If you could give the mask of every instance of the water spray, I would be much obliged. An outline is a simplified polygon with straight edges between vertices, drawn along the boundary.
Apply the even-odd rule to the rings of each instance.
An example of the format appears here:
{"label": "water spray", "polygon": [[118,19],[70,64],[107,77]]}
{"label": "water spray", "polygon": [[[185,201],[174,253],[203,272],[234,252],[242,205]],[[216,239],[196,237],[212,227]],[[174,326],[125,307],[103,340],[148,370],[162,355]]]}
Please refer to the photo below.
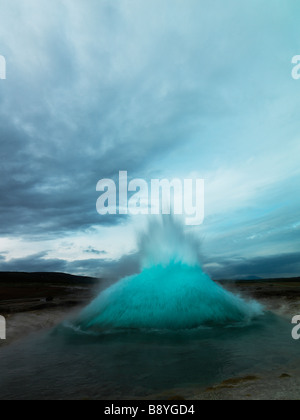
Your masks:
{"label": "water spray", "polygon": [[103,292],[87,307],[82,311],[77,322],[82,330],[125,329],[167,329],[174,330],[198,328],[202,326],[225,325],[236,323],[245,323],[262,314],[262,306],[254,301],[248,301],[225,290],[211,279],[203,270],[199,258],[199,247],[195,238],[187,234],[182,225],[169,216],[149,223],[148,230],[139,237],[139,246],[142,270],[139,274],[124,278]]}

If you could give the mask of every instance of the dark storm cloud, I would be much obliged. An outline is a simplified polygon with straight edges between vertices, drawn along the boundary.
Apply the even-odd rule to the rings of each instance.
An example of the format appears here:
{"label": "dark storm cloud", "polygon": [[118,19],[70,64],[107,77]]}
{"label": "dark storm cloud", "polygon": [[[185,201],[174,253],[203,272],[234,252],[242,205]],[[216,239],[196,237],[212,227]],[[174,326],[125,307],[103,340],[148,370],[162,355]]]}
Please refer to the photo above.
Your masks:
{"label": "dark storm cloud", "polygon": [[[107,127],[110,117],[110,110],[120,108],[118,101],[124,93],[121,89],[114,93],[116,103],[102,102],[101,94],[95,90],[93,102],[90,107],[82,109],[80,119],[76,120],[70,129],[67,121],[60,121],[60,116],[52,115],[44,101],[36,105],[41,107],[39,117],[29,115],[28,124],[34,126],[34,133],[28,132],[26,126],[15,127],[12,116],[6,123],[0,115],[1,143],[1,168],[0,191],[1,196],[0,209],[1,214],[0,227],[0,234],[18,235],[47,232],[52,234],[86,228],[94,224],[102,223],[117,224],[122,219],[117,217],[100,219],[95,210],[97,195],[95,189],[98,180],[102,178],[115,178],[120,170],[128,170],[132,176],[140,170],[144,171],[145,166],[159,153],[163,153],[176,144],[176,138],[169,133],[167,128],[156,124],[153,135],[144,133],[137,118],[129,132],[122,128],[125,123],[120,109],[117,121],[111,121],[111,126]],[[55,98],[52,98],[52,106],[56,107]],[[178,126],[177,141],[181,134]],[[73,111],[60,109],[61,113]],[[72,92],[68,101],[72,101]],[[165,143],[160,143],[163,137]],[[130,95],[127,91],[128,101]]]}
{"label": "dark storm cloud", "polygon": [[[10,76],[1,87],[0,111],[1,153],[0,204],[0,234],[5,235],[39,234],[46,235],[86,229],[90,226],[98,223],[117,224],[122,219],[117,217],[100,219],[95,210],[97,195],[95,189],[98,180],[102,178],[115,178],[120,170],[128,170],[132,176],[139,171],[144,170],[154,157],[166,152],[180,140],[183,129],[174,114],[179,98],[166,113],[156,107],[157,94],[154,81],[144,79],[133,61],[131,66],[126,63],[126,55],[117,50],[121,42],[112,37],[112,29],[107,22],[114,22],[115,30],[125,22],[117,9],[105,3],[101,5],[93,3],[94,8],[84,12],[91,21],[92,30],[86,33],[86,46],[79,47],[81,39],[80,34],[71,33],[74,29],[66,7],[59,5],[63,17],[47,24],[44,17],[37,19],[36,26],[27,26],[24,20],[19,28],[24,38],[11,40],[15,61],[9,64]],[[24,49],[28,49],[27,63],[21,61],[18,56]],[[111,40],[109,50],[103,43],[102,35]],[[125,69],[124,74],[113,64],[116,60]],[[98,12],[102,25],[96,25],[94,14]],[[38,43],[34,37],[34,32],[38,32]]]}
{"label": "dark storm cloud", "polygon": [[105,251],[100,251],[95,249],[91,247],[90,247],[83,252],[88,253],[96,255],[104,255],[108,253]]}
{"label": "dark storm cloud", "polygon": [[[92,233],[98,234],[97,226],[125,224],[125,217],[117,216],[101,218],[96,212],[96,184],[100,178],[117,178],[119,170],[128,170],[129,177],[148,178],[155,175],[199,173],[207,178],[208,215],[206,223],[209,246],[205,245],[210,254],[220,256],[214,269],[217,276],[261,275],[270,268],[269,259],[224,260],[229,255],[254,256],[268,248],[270,255],[281,249],[298,250],[299,168],[298,110],[300,96],[290,75],[290,59],[297,51],[298,6],[288,6],[280,2],[254,0],[245,8],[239,0],[216,0],[212,2],[189,0],[188,6],[180,0],[85,0],[15,0],[1,3],[0,26],[0,52],[7,60],[7,80],[0,82],[0,236],[4,248],[9,247],[9,261],[0,260],[2,269],[69,271],[97,275],[113,270],[126,272],[137,267],[133,257],[118,261],[95,259],[83,260],[87,253],[82,250],[74,261],[48,260],[46,253],[19,260],[13,259],[17,253],[10,241],[15,238],[20,246],[36,241],[86,235],[85,248]],[[298,269],[297,264],[286,261],[283,254],[282,266],[277,269],[294,274]],[[53,248],[51,255],[59,258],[61,249],[54,243],[41,244],[41,249]],[[97,258],[97,246],[93,245],[96,252],[86,249]],[[285,208],[275,209],[283,200]],[[100,249],[104,249],[107,236],[102,241]],[[28,244],[28,253],[34,253]]]}
{"label": "dark storm cloud", "polygon": [[[203,43],[202,36],[210,27],[202,16],[202,6],[192,0],[194,11],[202,20],[201,27],[191,11],[185,10],[186,19],[200,39],[195,39],[188,25],[177,25],[182,19],[180,11],[174,15],[174,21],[168,19],[171,3],[154,3],[90,1],[84,3],[54,0],[50,3],[43,0],[26,2],[17,1],[15,7],[20,19],[17,34],[11,33],[10,26],[16,24],[12,6],[3,6],[0,21],[1,46],[8,63],[8,78],[0,87],[1,176],[0,181],[0,235],[57,235],[84,229],[96,224],[118,224],[122,219],[117,217],[100,219],[95,210],[97,196],[95,189],[97,181],[102,178],[115,178],[120,170],[128,170],[131,176],[146,177],[154,161],[165,158],[183,142],[187,141],[213,117],[218,118],[232,112],[232,107],[219,91],[216,81],[220,81],[217,71],[219,64],[211,50],[219,51],[218,37],[210,36],[210,47]],[[223,64],[227,79],[232,79],[227,64]],[[162,6],[162,13],[157,16],[157,5]]]}

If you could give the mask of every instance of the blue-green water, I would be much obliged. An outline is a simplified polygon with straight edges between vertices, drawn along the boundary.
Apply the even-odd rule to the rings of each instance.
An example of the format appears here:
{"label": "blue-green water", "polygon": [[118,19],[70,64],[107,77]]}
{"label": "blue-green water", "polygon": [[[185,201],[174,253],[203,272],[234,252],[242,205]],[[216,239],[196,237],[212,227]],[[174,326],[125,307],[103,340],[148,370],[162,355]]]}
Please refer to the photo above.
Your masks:
{"label": "blue-green water", "polygon": [[276,375],[285,372],[286,365],[299,358],[299,343],[292,340],[290,323],[268,313],[244,326],[227,328],[223,326],[182,331],[108,330],[104,333],[86,333],[75,331],[72,323],[63,325],[51,332],[2,349],[0,353],[0,399],[73,399],[96,398],[101,399],[112,398],[143,397],[176,388],[186,388],[192,386],[209,386],[226,379],[248,374],[258,374],[262,371],[275,371]]}
{"label": "blue-green water", "polygon": [[81,314],[76,324],[84,330],[114,328],[130,328],[171,329],[175,330],[196,328],[200,326],[211,325],[229,325],[233,323],[247,323],[253,318],[262,314],[262,308],[257,302],[247,302],[227,291],[213,281],[204,273],[199,265],[190,266],[179,262],[175,263],[171,261],[166,266],[158,265],[143,269],[140,274],[126,278],[122,280],[99,295]]}

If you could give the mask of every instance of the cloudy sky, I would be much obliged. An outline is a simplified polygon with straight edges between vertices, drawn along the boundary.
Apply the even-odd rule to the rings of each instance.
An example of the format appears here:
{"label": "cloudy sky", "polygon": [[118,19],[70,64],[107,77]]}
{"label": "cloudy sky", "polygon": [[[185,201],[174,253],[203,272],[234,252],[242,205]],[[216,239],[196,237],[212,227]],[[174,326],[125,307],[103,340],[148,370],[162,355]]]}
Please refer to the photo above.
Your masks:
{"label": "cloudy sky", "polygon": [[200,240],[204,268],[215,278],[258,276],[263,277],[295,276],[300,274],[300,196],[299,192],[300,178],[300,81],[292,78],[292,57],[300,54],[300,5],[298,0],[154,0],[0,0],[0,54],[7,59],[7,79],[0,82],[0,271],[59,271],[97,276],[115,272],[120,275],[137,269],[136,232],[145,219],[118,216],[102,217],[96,212],[96,183],[103,178],[116,178],[120,170],[127,170],[131,178],[150,178],[197,177],[205,179],[205,220],[203,225],[192,230]]}

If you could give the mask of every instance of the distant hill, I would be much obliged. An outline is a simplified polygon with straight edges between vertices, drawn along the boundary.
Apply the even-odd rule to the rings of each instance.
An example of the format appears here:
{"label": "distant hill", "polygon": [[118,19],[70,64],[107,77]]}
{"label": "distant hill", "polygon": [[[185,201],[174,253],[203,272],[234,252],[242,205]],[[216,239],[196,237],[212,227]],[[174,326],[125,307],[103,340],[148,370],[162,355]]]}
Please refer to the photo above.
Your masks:
{"label": "distant hill", "polygon": [[63,273],[39,272],[34,273],[12,272],[0,272],[0,283],[44,283],[48,283],[57,284],[84,285],[95,284],[99,283],[99,279],[93,278],[92,277],[78,276]]}
{"label": "distant hill", "polygon": [[[25,272],[0,272],[0,283],[45,283],[49,283],[69,285],[90,285],[97,284],[102,280],[96,278],[85,276],[78,276],[64,273],[48,272],[35,272],[31,273]],[[300,282],[300,277],[288,278],[269,278],[271,279],[257,277],[257,276],[247,276],[236,279],[220,279],[215,281],[220,283],[231,282],[285,282]]]}
{"label": "distant hill", "polygon": [[300,277],[284,278],[262,278],[254,276],[248,276],[250,277],[246,277],[237,279],[225,279],[217,280],[217,282],[222,283],[230,282],[233,283],[239,283],[248,282],[257,283],[261,282],[266,283],[281,283],[285,282],[292,283],[299,283],[300,281]]}

